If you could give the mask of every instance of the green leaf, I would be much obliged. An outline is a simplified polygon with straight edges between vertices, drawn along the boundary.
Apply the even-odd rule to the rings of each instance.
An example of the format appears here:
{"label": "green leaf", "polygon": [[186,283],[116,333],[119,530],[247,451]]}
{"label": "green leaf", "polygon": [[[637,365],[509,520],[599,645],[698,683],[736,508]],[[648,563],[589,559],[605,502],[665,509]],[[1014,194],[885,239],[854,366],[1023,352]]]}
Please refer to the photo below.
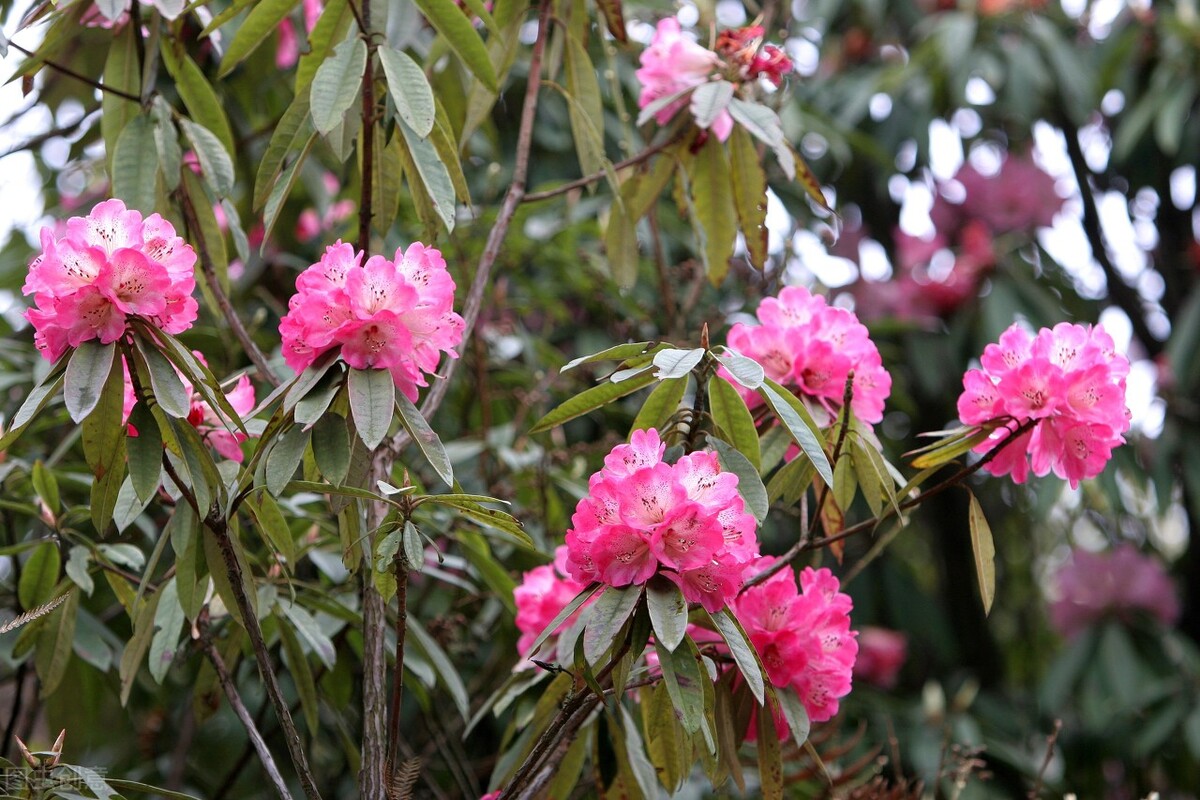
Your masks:
{"label": "green leaf", "polygon": [[113,468],[119,440],[126,435],[126,427],[122,419],[124,403],[125,385],[123,370],[111,369],[101,392],[100,400],[93,411],[83,420],[81,438],[87,463],[96,477],[101,477]]}
{"label": "green leaf", "polygon": [[90,596],[94,590],[94,582],[90,574],[89,567],[91,560],[90,552],[85,546],[78,545],[71,548],[68,560],[64,565],[67,576],[83,591]]}
{"label": "green leaf", "polygon": [[[141,96],[141,72],[133,27],[127,24],[116,36],[108,51],[103,74],[104,85],[135,96]],[[129,120],[138,115],[140,111],[139,104],[110,92],[102,92],[101,97],[101,131],[105,146],[110,172],[118,138]]]}
{"label": "green leaf", "polygon": [[731,384],[722,377],[715,375],[709,379],[709,397],[710,409],[714,422],[728,437],[730,442],[749,462],[756,472],[761,468],[761,448],[754,420],[743,398]]}
{"label": "green leaf", "polygon": [[746,507],[755,517],[760,526],[764,521],[769,510],[768,496],[757,469],[740,451],[731,445],[715,437],[710,437],[709,441],[717,452],[723,471],[730,472],[738,477],[738,490],[745,501]]}
{"label": "green leaf", "polygon": [[655,770],[645,754],[645,748],[632,716],[624,706],[618,706],[622,724],[626,758],[641,796],[650,800],[657,800],[661,795]]}
{"label": "green leaf", "polygon": [[673,582],[661,575],[654,575],[646,585],[646,597],[649,614],[656,640],[669,651],[674,652],[686,635],[688,620],[688,607],[680,588]]}
{"label": "green leaf", "polygon": [[743,233],[751,263],[760,270],[764,267],[768,253],[768,232],[766,227],[767,187],[766,175],[761,165],[759,155],[749,134],[742,127],[735,127],[729,139],[730,160],[733,194],[739,223]]}
{"label": "green leaf", "polygon": [[408,631],[438,673],[439,682],[449,693],[464,722],[469,719],[469,702],[467,690],[458,672],[445,652],[437,642],[420,624],[414,617],[410,616],[408,620]]}
{"label": "green leaf", "polygon": [[44,408],[57,393],[64,382],[64,372],[71,354],[66,354],[59,358],[48,375],[31,390],[16,412],[8,422],[4,433],[0,437],[0,451],[7,449],[18,437],[30,423]]}
{"label": "green leaf", "polygon": [[260,250],[264,250],[270,242],[272,232],[284,203],[300,174],[300,170],[312,147],[317,138],[315,133],[306,133],[303,142],[299,148],[295,158],[287,167],[270,189],[263,207],[263,221],[264,231],[263,244]]}
{"label": "green leaf", "polygon": [[201,172],[206,182],[219,197],[226,197],[232,195],[235,179],[234,167],[229,153],[216,135],[207,128],[193,121],[182,119],[180,125],[186,137],[191,144],[201,168]]}
{"label": "green leaf", "polygon": [[[373,175],[372,182],[372,215],[371,224],[375,230],[385,235],[391,229],[396,217],[402,192],[404,174],[401,136],[393,136],[389,141],[382,126],[378,125],[372,127],[375,140],[375,149],[372,164]],[[362,151],[360,147],[359,151],[360,171]]]}
{"label": "green leaf", "polygon": [[421,137],[401,119],[396,123],[403,135],[405,144],[435,211],[448,232],[452,232],[455,226],[456,198],[454,187],[447,169],[430,139]]}
{"label": "green leaf", "polygon": [[523,547],[534,548],[533,540],[516,518],[505,512],[495,509],[486,508],[476,502],[446,499],[446,496],[434,496],[429,499],[437,503],[455,508],[461,515],[487,528],[504,533],[510,541]]}
{"label": "green leaf", "polygon": [[[767,106],[735,97],[729,103],[728,110],[735,121],[753,136],[761,141],[773,150],[780,165],[789,180],[796,179],[796,159],[786,140],[778,114]],[[827,208],[817,185],[821,205]]]}
{"label": "green leaf", "polygon": [[368,53],[366,44],[359,37],[351,37],[335,47],[332,56],[325,60],[317,70],[312,82],[310,100],[313,124],[318,134],[327,135],[342,121],[344,115],[358,97],[358,89],[362,81]]}
{"label": "green leaf", "polygon": [[267,455],[264,469],[267,489],[272,495],[279,496],[284,490],[302,460],[311,435],[310,431],[305,430],[299,426],[293,426],[277,438]]}
{"label": "green leaf", "polygon": [[658,368],[654,376],[661,380],[665,380],[687,376],[701,362],[706,352],[703,348],[684,350],[670,348],[659,351],[654,355],[653,365]]}
{"label": "green leaf", "polygon": [[121,682],[120,698],[122,706],[126,706],[133,683],[149,648],[154,629],[154,620],[157,606],[162,593],[155,593],[141,602],[133,621],[133,633],[125,645],[119,667],[119,675]]}
{"label": "green leaf", "polygon": [[577,610],[605,587],[598,582],[594,582],[582,590],[579,594],[563,607],[561,611],[547,624],[532,644],[522,655],[523,660],[536,656],[543,643],[551,636],[555,634],[560,626]]}
{"label": "green leaf", "polygon": [[800,698],[792,687],[776,687],[775,696],[779,703],[779,707],[786,721],[797,746],[803,747],[809,736],[811,725],[807,712]]}
{"label": "green leaf", "polygon": [[297,4],[298,0],[259,0],[239,28],[225,51],[218,74],[218,78],[223,78],[250,55],[278,28],[279,24]]}
{"label": "green leaf", "polygon": [[301,701],[301,706],[310,735],[314,737],[318,736],[320,730],[319,703],[316,687],[309,662],[291,626],[287,625],[279,625],[279,631],[288,673],[292,679]]}
{"label": "green leaf", "polygon": [[350,441],[346,421],[343,417],[330,413],[317,420],[312,429],[312,448],[317,467],[326,480],[336,485],[341,484],[345,479],[350,464]]}
{"label": "green leaf", "polygon": [[160,596],[156,609],[153,623],[155,630],[149,647],[149,670],[156,683],[161,684],[176,654],[179,642],[180,629],[185,621],[184,611],[179,601],[176,577],[172,577],[160,590]]}
{"label": "green leaf", "polygon": [[287,158],[303,148],[304,144],[311,139],[315,132],[312,123],[308,88],[295,97],[282,116],[273,131],[266,150],[259,162],[254,186],[253,207],[257,211],[263,208],[284,167],[284,163]]}
{"label": "green leaf", "polygon": [[564,52],[564,65],[568,92],[573,101],[568,106],[569,117],[581,171],[585,176],[601,171],[605,159],[604,138],[604,116],[599,84],[593,64],[582,41],[568,32]]}
{"label": "green leaf", "polygon": [[924,448],[922,454],[911,461],[911,466],[918,469],[923,469],[942,465],[973,449],[977,445],[988,439],[993,431],[986,429],[979,430],[971,429],[967,433],[952,436]]}
{"label": "green leaf", "polygon": [[164,64],[175,82],[175,87],[192,119],[215,135],[227,152],[232,155],[235,151],[235,142],[222,102],[202,71],[182,47],[175,42],[169,42],[161,50]]}
{"label": "green leaf", "polygon": [[359,435],[368,449],[374,450],[386,436],[392,420],[395,386],[391,373],[385,369],[351,369],[348,374],[347,385],[351,412]]}
{"label": "green leaf", "polygon": [[441,479],[448,485],[453,486],[454,482],[453,468],[443,444],[419,410],[401,391],[395,394],[395,404],[400,416],[401,423],[425,458]]}
{"label": "green leaf", "polygon": [[297,98],[309,88],[318,68],[332,53],[335,46],[344,39],[354,20],[347,0],[329,0],[325,5],[316,25],[308,36],[309,52],[302,54],[297,65],[295,89]]}
{"label": "green leaf", "polygon": [[182,152],[178,140],[178,131],[172,119],[172,109],[161,96],[155,98],[153,109],[154,124],[152,133],[165,188],[169,191],[173,191],[179,186],[182,164]]}
{"label": "green leaf", "polygon": [[331,640],[322,630],[310,613],[301,606],[281,600],[278,604],[279,608],[301,638],[317,656],[327,669],[334,669],[337,659],[336,650]]}
{"label": "green leaf", "polygon": [[36,646],[35,663],[41,686],[40,698],[45,698],[54,693],[61,683],[70,661],[73,647],[79,604],[79,592],[70,591],[64,602],[46,617],[39,634]]}
{"label": "green leaf", "polygon": [[270,492],[262,492],[256,502],[247,501],[246,505],[254,517],[260,531],[273,548],[283,555],[289,565],[294,567],[296,558],[295,543],[287,522]]}
{"label": "green leaf", "polygon": [[756,651],[739,623],[725,607],[717,612],[709,614],[715,628],[725,641],[736,664],[741,672],[760,707],[760,713],[764,712],[763,706],[765,702],[765,687],[762,670]]}
{"label": "green leaf", "polygon": [[827,484],[833,484],[832,469],[823,448],[819,429],[808,412],[797,398],[785,389],[767,378],[759,390],[761,395],[784,425]]}
{"label": "green leaf", "polygon": [[651,356],[668,346],[655,342],[632,342],[612,346],[598,352],[573,359],[559,369],[560,375],[571,370],[580,365],[608,360],[623,361],[643,356]]}
{"label": "green leaf", "polygon": [[761,795],[764,800],[783,800],[784,795],[783,784],[783,771],[781,745],[775,728],[773,716],[766,707],[758,709],[757,717],[757,746]]}
{"label": "green leaf", "polygon": [[660,382],[647,398],[630,428],[630,431],[661,427],[678,409],[688,384],[688,377],[683,377]]}
{"label": "green leaf", "polygon": [[648,755],[660,775],[663,785],[673,794],[690,772],[692,765],[692,748],[677,720],[674,703],[663,681],[656,685],[643,688],[640,693],[643,727]]}
{"label": "green leaf", "polygon": [[710,136],[689,163],[690,193],[702,246],[702,253],[710,281],[714,286],[720,284],[728,272],[737,232],[736,223],[737,218],[732,195],[730,169],[723,146],[715,136]]}
{"label": "green leaf", "polygon": [[609,216],[605,234],[605,252],[607,256],[609,273],[620,288],[627,289],[636,284],[639,262],[638,242],[635,222],[623,207],[615,203],[610,208]]}
{"label": "green leaf", "polygon": [[718,359],[729,373],[733,380],[745,388],[756,390],[761,387],[765,378],[765,372],[762,366],[752,359],[741,355],[727,349],[718,355]]}
{"label": "green leaf", "polygon": [[400,117],[409,128],[422,138],[427,138],[433,129],[435,118],[435,105],[433,91],[421,67],[408,54],[384,44],[377,51],[386,77],[389,93]]}
{"label": "green leaf", "polygon": [[90,495],[90,515],[97,533],[103,535],[112,519],[124,480],[125,472],[125,463],[126,437],[122,436],[116,439],[112,462],[116,467],[108,470],[102,475],[94,479]]}
{"label": "green leaf", "polygon": [[656,641],[655,649],[658,656],[667,690],[685,731],[691,734],[699,732],[704,722],[705,711],[704,704],[704,695],[701,682],[706,679],[702,676],[699,663],[691,647],[680,647],[671,652]]}
{"label": "green leaf", "polygon": [[57,514],[60,509],[60,495],[57,481],[53,473],[39,458],[34,462],[31,473],[31,480],[36,493],[52,514]]}
{"label": "green leaf", "polygon": [[535,433],[549,429],[601,407],[611,402],[634,392],[656,381],[656,377],[651,372],[644,372],[620,383],[606,382],[591,388],[569,399],[544,416],[530,429],[529,433]]}
{"label": "green leaf", "polygon": [[148,370],[153,394],[158,406],[167,414],[177,419],[186,419],[190,412],[191,399],[186,390],[179,375],[171,364],[161,352],[151,344],[137,337],[137,348]]}
{"label": "green leaf", "polygon": [[969,492],[970,501],[969,510],[969,528],[981,599],[985,615],[989,614],[995,595],[995,549],[991,531],[978,500],[973,493]]}
{"label": "green leaf", "polygon": [[61,558],[57,545],[48,540],[37,547],[23,566],[18,585],[18,598],[22,607],[27,610],[41,605],[50,600],[59,579],[61,567]]}
{"label": "green leaf", "polygon": [[734,95],[734,85],[728,81],[722,80],[708,82],[697,86],[690,98],[690,111],[698,127],[704,129],[710,128],[721,113],[727,110],[728,106]]}
{"label": "green leaf", "polygon": [[149,153],[157,153],[153,127],[147,115],[139,114],[128,122],[117,140],[113,157],[112,193],[114,197],[123,200],[129,208],[142,210],[146,212],[154,208],[158,165],[157,159],[147,157]]}
{"label": "green leaf", "polygon": [[174,800],[200,800],[195,796],[131,780],[106,777],[105,782],[111,787],[124,793],[130,791],[153,795]]}
{"label": "green leaf", "polygon": [[623,587],[609,587],[596,601],[588,611],[588,621],[583,635],[584,651],[589,662],[595,664],[602,654],[613,645],[621,628],[632,615],[642,595],[642,586],[630,585]]}
{"label": "green leaf", "polygon": [[116,344],[101,345],[97,340],[89,340],[81,343],[71,356],[65,373],[64,398],[68,412],[75,423],[80,423],[89,415],[99,402],[102,391],[115,362]]}
{"label": "green leaf", "polygon": [[486,89],[493,92],[498,91],[498,81],[487,51],[479,34],[458,5],[452,0],[414,0],[417,7],[438,33],[444,37],[451,48]]}

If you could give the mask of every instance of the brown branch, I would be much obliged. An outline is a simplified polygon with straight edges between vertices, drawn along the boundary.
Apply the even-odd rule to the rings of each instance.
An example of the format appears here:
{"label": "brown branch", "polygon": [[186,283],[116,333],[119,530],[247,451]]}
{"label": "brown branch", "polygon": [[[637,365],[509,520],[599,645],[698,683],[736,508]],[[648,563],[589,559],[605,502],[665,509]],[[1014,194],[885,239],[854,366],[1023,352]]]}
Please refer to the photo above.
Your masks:
{"label": "brown branch", "polygon": [[[355,13],[358,24],[367,41],[368,54],[363,72],[361,95],[361,187],[359,211],[358,248],[366,255],[370,248],[370,229],[373,212],[373,188],[375,109],[374,80],[374,52],[376,47],[370,34],[371,28],[370,0],[363,0],[361,11]],[[355,7],[355,2],[350,2],[351,9]]]}
{"label": "brown branch", "polygon": [[389,705],[388,747],[386,769],[389,784],[394,783],[396,770],[396,758],[400,737],[400,719],[403,691],[403,674],[405,659],[405,647],[407,623],[407,592],[410,567],[420,569],[420,565],[409,565],[405,557],[398,553],[393,562],[396,582],[397,616],[395,627],[396,640],[394,674]]}
{"label": "brown branch", "polygon": [[228,324],[254,364],[260,376],[274,387],[281,386],[281,381],[270,367],[265,356],[245,327],[221,285],[204,236],[194,204],[189,194],[181,185],[179,196],[186,226],[196,237],[199,260],[206,282]]}
{"label": "brown branch", "polygon": [[238,718],[241,722],[280,800],[293,800],[271,753],[239,694],[234,681],[215,646],[211,641],[206,641],[204,647],[205,653],[210,661],[226,695]]}
{"label": "brown branch", "polygon": [[[143,103],[141,97],[105,84],[95,80],[59,63],[45,59],[41,59],[42,63],[54,70],[103,92],[111,94],[139,104]],[[37,58],[35,53],[15,43],[10,41],[9,46],[31,58]]]}
{"label": "brown branch", "polygon": [[[838,434],[830,462],[831,470],[835,469],[843,448],[848,431],[853,397],[853,389],[854,369],[848,371],[844,387],[842,410]],[[824,484],[817,498],[813,517],[806,532],[798,543],[803,543],[812,536],[820,522],[823,509],[829,492],[831,488],[828,484]]]}
{"label": "brown branch", "polygon": [[[602,170],[547,190],[525,194],[520,202],[534,202],[555,197],[597,182],[605,178],[608,174],[608,170]],[[611,170],[615,172],[641,164],[676,143],[680,137],[671,137],[649,147],[636,155],[612,165]]]}
{"label": "brown branch", "polygon": [[1027,796],[1027,800],[1037,800],[1041,792],[1045,774],[1053,758],[1056,743],[1063,726],[1062,719],[1055,719],[1053,729],[1047,738],[1046,752],[1042,763],[1036,777],[1036,781]]}
{"label": "brown branch", "polygon": [[1125,312],[1130,321],[1135,335],[1151,358],[1157,357],[1163,350],[1163,342],[1152,334],[1146,322],[1142,300],[1136,288],[1130,286],[1120,274],[1111,260],[1091,184],[1092,173],[1088,167],[1079,142],[1079,129],[1065,113],[1058,123],[1062,128],[1069,158],[1077,182],[1083,205],[1082,225],[1092,251],[1093,257],[1104,273],[1109,294],[1114,303]]}
{"label": "brown branch", "polygon": [[835,534],[814,540],[801,539],[771,565],[745,582],[742,591],[763,582],[786,567],[801,553],[824,547],[875,527],[898,511],[903,511],[917,506],[948,489],[958,485],[992,461],[1000,452],[1036,426],[1040,419],[1029,419],[1022,423],[994,448],[973,464],[965,466],[948,478],[917,496],[899,503],[897,507],[888,507],[879,516],[868,519],[844,529]]}
{"label": "brown branch", "polygon": [[[481,310],[484,296],[492,270],[517,209],[524,200],[533,196],[525,193],[541,77],[543,55],[550,28],[551,2],[543,0],[539,15],[538,35],[531,52],[526,90],[518,134],[514,168],[511,182],[496,219],[490,231],[465,302],[463,314],[464,324],[462,340],[464,344],[469,341]],[[453,359],[448,362],[441,378],[435,381],[420,407],[423,417],[430,421],[443,401],[460,359]],[[412,440],[403,429],[389,444],[393,453],[401,452]]]}

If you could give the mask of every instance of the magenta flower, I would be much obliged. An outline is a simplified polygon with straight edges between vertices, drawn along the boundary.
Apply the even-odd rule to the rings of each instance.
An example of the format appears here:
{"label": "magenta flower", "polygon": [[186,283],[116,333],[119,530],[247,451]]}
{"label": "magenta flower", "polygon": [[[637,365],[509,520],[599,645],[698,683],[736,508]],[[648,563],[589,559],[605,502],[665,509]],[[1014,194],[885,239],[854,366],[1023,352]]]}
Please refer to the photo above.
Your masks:
{"label": "magenta flower", "polygon": [[[552,564],[538,566],[524,574],[521,584],[514,589],[514,600],[517,608],[516,625],[521,634],[517,644],[519,653],[525,654],[545,628],[563,608],[585,588],[585,584],[572,579],[567,572],[567,547],[562,545],[557,548],[555,560]],[[558,634],[572,624],[586,604],[564,622],[554,633]],[[526,666],[529,662],[522,662],[521,666]]]}
{"label": "magenta flower", "polygon": [[[891,379],[867,330],[851,311],[826,305],[825,299],[801,287],[787,287],[775,298],[765,298],[756,312],[761,325],[734,324],[728,336],[729,347],[759,362],[768,377],[836,415],[844,396],[845,384],[850,371],[854,369],[852,409],[861,422],[875,423],[881,421],[885,401],[890,393]],[[757,404],[762,402],[755,391],[743,390],[748,403]]]}
{"label": "magenta flower", "polygon": [[873,626],[864,626],[859,632],[857,640],[858,652],[853,668],[854,679],[859,679],[883,689],[890,689],[896,686],[899,673],[907,658],[908,643],[906,635],[901,632]]}
{"label": "magenta flower", "polygon": [[1132,544],[1124,543],[1107,553],[1092,553],[1078,549],[1072,551],[1071,558],[1056,573],[1057,597],[1049,606],[1050,623],[1065,637],[1073,637],[1096,622],[1112,617],[1128,622],[1136,613],[1145,613],[1167,627],[1179,619],[1180,607],[1174,585],[1160,563],[1151,556],[1141,554]]}
{"label": "magenta flower", "polygon": [[67,349],[97,338],[104,345],[120,339],[131,316],[140,316],[172,335],[188,330],[196,318],[198,306],[192,295],[195,285],[194,271],[195,253],[157,213],[143,219],[139,211],[127,209],[122,201],[114,199],[97,204],[88,216],[68,219],[65,235],[57,239],[49,227],[41,231],[42,254],[32,261],[22,293],[35,296],[36,307],[25,312],[35,331],[35,343],[46,359],[57,360]]}
{"label": "magenta flower", "polygon": [[[822,722],[832,718],[839,711],[839,700],[851,691],[852,673],[859,647],[850,625],[851,598],[840,590],[840,583],[830,570],[807,567],[800,573],[798,591],[795,573],[789,566],[762,583],[745,590],[734,603],[734,611],[762,660],[771,683],[778,687],[792,687],[797,692],[811,721]],[[747,574],[757,573],[774,563],[774,557],[761,557]],[[786,720],[776,717],[776,728],[781,740],[789,735]]]}
{"label": "magenta flower", "polygon": [[685,598],[713,612],[728,604],[741,588],[743,567],[757,555],[756,520],[745,511],[735,474],[722,472],[715,453],[698,452],[683,456],[674,465],[662,462],[665,447],[655,429],[634,431],[629,444],[617,445],[605,459],[605,466],[590,478],[588,495],[580,501],[572,518],[573,529],[567,532],[567,573],[582,585],[596,580],[614,587],[644,583],[659,572],[680,586]]}
{"label": "magenta flower", "polygon": [[[283,70],[292,68],[296,64],[300,55],[300,42],[291,16],[286,16],[280,23],[278,28],[279,34],[275,57],[276,68]],[[303,0],[302,9],[306,34],[311,34],[323,10],[323,0]]]}
{"label": "magenta flower", "polygon": [[1053,330],[1044,328],[1032,339],[1017,323],[1005,331],[998,343],[988,344],[981,360],[982,369],[970,369],[963,377],[964,390],[957,403],[962,423],[976,425],[1009,418],[975,452],[988,453],[1024,420],[1037,420],[1036,426],[998,454],[985,468],[993,475],[1011,474],[1015,482],[1024,483],[1030,470],[1041,477],[1051,472],[1076,487],[1082,479],[1098,476],[1128,429],[1130,413],[1125,402],[1125,381],[1130,367],[1126,358],[1115,352],[1113,341],[1101,326],[1089,327],[1060,322]]}
{"label": "magenta flower", "polygon": [[[635,74],[642,87],[638,102],[639,108],[645,108],[655,101],[698,86],[707,82],[721,70],[722,63],[717,54],[684,35],[677,18],[669,17],[660,21],[650,45],[639,55],[641,66]],[[720,141],[725,141],[732,132],[733,120],[728,111],[723,111],[713,120],[711,128]],[[658,110],[654,117],[661,126],[669,123],[681,109],[689,104],[685,96]]]}
{"label": "magenta flower", "polygon": [[289,302],[289,311],[279,324],[285,360],[296,371],[304,370],[322,353],[337,346],[346,365],[359,369],[389,369],[397,386],[411,401],[417,399],[418,387],[428,385],[424,375],[436,371],[442,352],[457,358],[453,349],[461,341],[464,322],[452,309],[455,286],[439,251],[417,242],[395,253],[394,262],[375,255],[362,264],[363,254],[340,240],[297,278],[297,292]]}

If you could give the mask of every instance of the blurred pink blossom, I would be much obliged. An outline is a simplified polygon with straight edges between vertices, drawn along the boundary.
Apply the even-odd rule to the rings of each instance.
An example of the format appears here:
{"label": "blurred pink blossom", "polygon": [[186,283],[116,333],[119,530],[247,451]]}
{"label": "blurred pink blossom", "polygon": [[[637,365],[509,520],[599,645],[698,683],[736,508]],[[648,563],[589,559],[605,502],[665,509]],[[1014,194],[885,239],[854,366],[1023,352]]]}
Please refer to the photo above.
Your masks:
{"label": "blurred pink blossom", "polygon": [[1050,623],[1065,637],[1073,637],[1092,624],[1111,617],[1126,621],[1139,612],[1144,613],[1166,626],[1173,625],[1179,618],[1180,606],[1175,587],[1160,562],[1151,556],[1141,554],[1131,543],[1123,543],[1106,553],[1093,553],[1079,549],[1072,550],[1071,558],[1056,573],[1057,597],[1049,606]]}
{"label": "blurred pink blossom", "polygon": [[854,677],[881,688],[890,689],[896,685],[900,671],[907,659],[908,641],[905,633],[874,626],[865,626],[860,629],[857,641],[858,645],[858,652],[853,671]]}

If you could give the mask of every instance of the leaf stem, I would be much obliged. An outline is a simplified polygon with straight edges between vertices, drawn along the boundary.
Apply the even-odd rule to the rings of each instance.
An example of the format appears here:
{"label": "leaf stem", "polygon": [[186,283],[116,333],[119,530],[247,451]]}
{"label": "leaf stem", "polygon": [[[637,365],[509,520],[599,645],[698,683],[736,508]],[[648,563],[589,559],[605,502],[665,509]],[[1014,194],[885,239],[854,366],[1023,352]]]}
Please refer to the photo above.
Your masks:
{"label": "leaf stem", "polygon": [[[84,75],[59,63],[42,58],[42,63],[54,70],[103,92],[140,104],[142,103],[142,98],[131,93],[107,85]],[[10,41],[9,46],[31,58],[37,58],[35,53],[15,43]]]}

